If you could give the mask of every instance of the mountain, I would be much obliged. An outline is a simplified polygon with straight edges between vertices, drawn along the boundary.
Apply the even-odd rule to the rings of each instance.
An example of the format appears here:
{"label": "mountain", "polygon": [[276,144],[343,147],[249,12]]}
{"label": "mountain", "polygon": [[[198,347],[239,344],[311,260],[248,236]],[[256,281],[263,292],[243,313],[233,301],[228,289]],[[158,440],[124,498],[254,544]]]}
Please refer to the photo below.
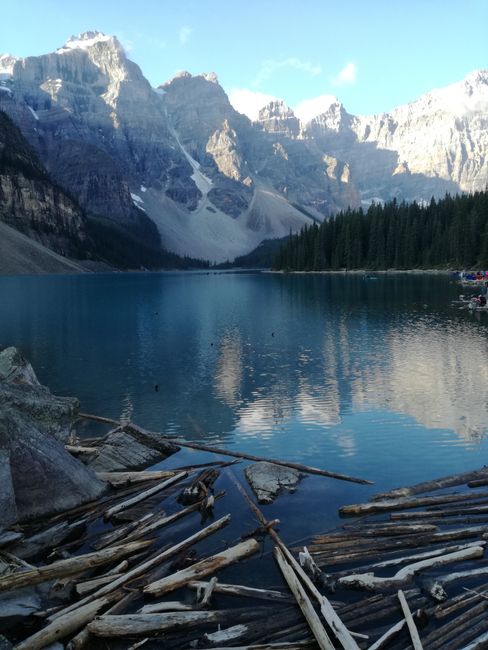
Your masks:
{"label": "mountain", "polygon": [[[6,56],[0,58],[0,107],[14,120],[37,153],[54,181],[70,192],[89,213],[132,229],[136,234],[176,252],[219,261],[247,252],[265,238],[284,235],[310,222],[310,217],[292,205],[280,187],[276,188],[266,174],[260,177],[260,168],[271,167],[277,155],[271,144],[259,137],[261,131],[233,109],[214,75],[197,76],[181,75],[159,89],[153,89],[136,64],[129,60],[117,39],[97,32],[87,32],[71,39],[54,53],[22,59]],[[292,202],[301,203],[297,192]],[[258,154],[247,159],[255,148]]]}
{"label": "mountain", "polygon": [[48,248],[62,255],[70,257],[78,257],[86,247],[87,236],[85,215],[77,203],[58,186],[53,183],[35,153],[22,135],[20,131],[5,113],[0,112],[0,221],[34,239]]}
{"label": "mountain", "polygon": [[360,191],[363,201],[369,202],[373,199],[385,201],[394,198],[408,200],[430,200],[431,196],[440,197],[446,193],[469,192],[485,189],[488,179],[488,70],[472,72],[461,82],[426,94],[413,102],[395,109],[391,112],[370,116],[354,116],[349,114],[339,102],[332,103],[327,111],[314,117],[303,128],[303,137],[314,140],[322,150],[348,163],[352,176]]}
{"label": "mountain", "polygon": [[117,255],[120,260],[132,236],[140,246],[221,262],[249,253],[263,240],[282,237],[344,209],[393,198],[420,199],[484,187],[487,179],[487,71],[475,72],[458,85],[427,94],[415,102],[385,114],[367,117],[350,115],[336,98],[324,95],[301,104],[296,113],[279,99],[263,107],[254,122],[234,109],[214,73],[195,75],[184,72],[153,89],[137,65],[129,60],[117,38],[97,32],[87,32],[71,39],[55,52],[35,57],[0,56],[0,108],[12,118],[40,159],[54,183],[72,196],[89,215],[96,218],[106,233],[98,236],[109,245],[106,227],[113,227],[127,239]]}

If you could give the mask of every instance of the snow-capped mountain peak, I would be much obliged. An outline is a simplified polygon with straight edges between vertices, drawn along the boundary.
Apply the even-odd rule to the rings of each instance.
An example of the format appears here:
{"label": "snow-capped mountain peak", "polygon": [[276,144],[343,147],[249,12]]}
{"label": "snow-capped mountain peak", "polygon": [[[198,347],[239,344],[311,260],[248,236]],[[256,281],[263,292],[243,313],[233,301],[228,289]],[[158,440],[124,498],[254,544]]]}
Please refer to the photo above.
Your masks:
{"label": "snow-capped mountain peak", "polygon": [[93,31],[89,31],[80,34],[77,36],[73,36],[60,48],[55,52],[60,53],[64,53],[71,50],[80,49],[85,50],[97,44],[103,42],[116,41],[115,37],[103,34],[102,32]]}

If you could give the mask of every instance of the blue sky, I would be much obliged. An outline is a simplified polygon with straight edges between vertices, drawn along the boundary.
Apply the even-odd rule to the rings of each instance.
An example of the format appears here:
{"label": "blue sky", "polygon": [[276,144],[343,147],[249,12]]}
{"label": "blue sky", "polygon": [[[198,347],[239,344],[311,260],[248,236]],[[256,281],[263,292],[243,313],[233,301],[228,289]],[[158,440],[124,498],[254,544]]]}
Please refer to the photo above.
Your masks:
{"label": "blue sky", "polygon": [[22,56],[43,54],[60,47],[71,35],[94,29],[118,36],[132,58],[154,86],[164,82],[181,69],[196,73],[215,71],[223,87],[230,94],[237,88],[281,97],[291,106],[323,94],[336,95],[351,113],[376,113],[413,100],[426,91],[461,80],[470,70],[488,68],[488,0],[350,0],[346,2],[323,0],[247,0],[138,0],[84,0],[80,2],[24,0],[17,3],[3,3],[0,24],[0,51]]}

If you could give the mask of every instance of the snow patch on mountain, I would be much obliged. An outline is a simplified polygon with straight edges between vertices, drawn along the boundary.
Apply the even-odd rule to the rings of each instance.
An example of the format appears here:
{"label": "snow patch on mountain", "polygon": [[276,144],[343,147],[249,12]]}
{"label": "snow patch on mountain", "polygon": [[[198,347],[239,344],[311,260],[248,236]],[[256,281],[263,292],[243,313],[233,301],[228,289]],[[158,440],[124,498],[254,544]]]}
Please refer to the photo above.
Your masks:
{"label": "snow patch on mountain", "polygon": [[113,40],[113,37],[104,34],[100,32],[86,32],[81,34],[77,37],[73,36],[60,48],[55,53],[64,53],[76,49],[83,49],[85,50],[101,42],[105,42]]}

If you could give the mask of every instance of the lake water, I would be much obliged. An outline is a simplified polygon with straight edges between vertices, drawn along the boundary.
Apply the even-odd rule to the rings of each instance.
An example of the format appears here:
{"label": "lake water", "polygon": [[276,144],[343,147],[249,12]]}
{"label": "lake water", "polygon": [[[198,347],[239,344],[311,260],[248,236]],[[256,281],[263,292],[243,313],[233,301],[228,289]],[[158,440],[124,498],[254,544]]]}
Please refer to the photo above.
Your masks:
{"label": "lake water", "polygon": [[374,489],[310,476],[294,496],[277,499],[276,509],[286,511],[290,498],[303,513],[300,531],[319,518],[322,529],[335,520],[336,505],[368,498],[371,492],[478,467],[486,463],[488,420],[488,315],[458,311],[449,304],[462,290],[445,275],[381,275],[371,280],[359,275],[287,275],[251,273],[166,273],[0,278],[0,345],[18,345],[32,362],[40,379],[56,393],[79,396],[84,411],[116,418],[125,417],[149,429],[266,456],[288,459],[376,481]]}

